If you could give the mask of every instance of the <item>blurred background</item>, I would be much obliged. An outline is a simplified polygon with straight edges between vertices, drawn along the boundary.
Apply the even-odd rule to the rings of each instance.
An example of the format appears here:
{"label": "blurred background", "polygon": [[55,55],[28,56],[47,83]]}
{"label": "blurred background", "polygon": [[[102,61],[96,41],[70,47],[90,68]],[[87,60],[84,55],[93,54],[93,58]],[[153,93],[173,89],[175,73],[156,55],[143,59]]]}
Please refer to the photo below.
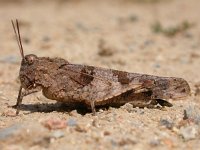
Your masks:
{"label": "blurred background", "polygon": [[[183,109],[193,113],[199,124],[200,81],[199,67],[200,61],[200,0],[0,0],[0,115],[0,129],[5,128],[4,132],[0,131],[0,150],[2,143],[11,149],[19,149],[23,147],[15,147],[19,143],[28,147],[37,145],[35,149],[48,148],[50,144],[52,149],[63,149],[66,145],[72,149],[88,149],[88,145],[92,145],[94,150],[98,145],[98,149],[119,147],[132,149],[134,145],[138,149],[147,149],[157,147],[168,149],[172,148],[191,149],[192,144],[197,150],[199,147],[199,139],[197,138],[191,142],[186,142],[187,139],[194,139],[198,135],[196,125],[187,127],[180,130],[180,121],[183,115]],[[20,23],[20,30],[25,54],[33,53],[38,56],[55,57],[61,57],[72,63],[84,64],[133,72],[163,76],[169,76],[182,77],[188,81],[192,90],[192,96],[185,101],[173,102],[174,107],[168,109],[164,111],[157,109],[134,109],[130,106],[117,109],[111,107],[108,111],[101,110],[98,119],[88,113],[84,116],[80,115],[76,110],[69,113],[60,111],[60,105],[52,105],[53,102],[46,99],[41,95],[35,95],[27,96],[24,100],[20,116],[12,118],[15,114],[15,109],[8,107],[15,104],[20,82],[18,76],[21,61],[21,57],[11,23],[11,19],[18,19]],[[41,122],[51,117],[63,119],[69,122],[66,129],[55,133],[48,130],[43,133],[44,127]],[[4,137],[11,134],[18,128],[9,128],[10,124],[15,126],[19,123],[26,124],[28,123],[33,125],[26,130],[19,131],[19,135],[7,139]],[[176,130],[172,130],[174,124]],[[1,139],[7,141],[1,143]],[[10,148],[10,142],[14,147]],[[51,133],[50,137],[45,135]],[[27,131],[31,131],[29,135]],[[163,130],[163,125],[166,126]],[[61,139],[54,140],[61,137]]]}

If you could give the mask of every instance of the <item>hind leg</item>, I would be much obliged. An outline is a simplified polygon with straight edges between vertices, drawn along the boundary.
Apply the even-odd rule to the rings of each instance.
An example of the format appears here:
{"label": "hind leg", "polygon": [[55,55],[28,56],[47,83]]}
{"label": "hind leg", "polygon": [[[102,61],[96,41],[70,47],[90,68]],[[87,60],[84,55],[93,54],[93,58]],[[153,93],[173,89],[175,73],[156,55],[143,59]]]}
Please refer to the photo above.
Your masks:
{"label": "hind leg", "polygon": [[155,108],[155,106],[159,104],[161,107],[166,107],[164,106],[168,107],[172,107],[173,105],[167,101],[162,99],[153,99],[151,100],[152,99],[143,101],[141,100],[140,102],[139,100],[128,102],[134,106],[132,107],[139,107],[143,108],[144,107],[151,108]]}

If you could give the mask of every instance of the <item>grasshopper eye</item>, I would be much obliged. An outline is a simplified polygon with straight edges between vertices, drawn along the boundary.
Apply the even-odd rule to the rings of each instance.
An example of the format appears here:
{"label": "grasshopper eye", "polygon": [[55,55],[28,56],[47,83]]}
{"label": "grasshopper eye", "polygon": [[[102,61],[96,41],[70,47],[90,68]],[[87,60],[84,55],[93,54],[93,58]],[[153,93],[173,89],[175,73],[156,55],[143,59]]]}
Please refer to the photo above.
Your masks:
{"label": "grasshopper eye", "polygon": [[37,58],[37,56],[33,54],[29,54],[31,55],[26,55],[25,58],[26,62],[30,65],[34,63],[34,62]]}

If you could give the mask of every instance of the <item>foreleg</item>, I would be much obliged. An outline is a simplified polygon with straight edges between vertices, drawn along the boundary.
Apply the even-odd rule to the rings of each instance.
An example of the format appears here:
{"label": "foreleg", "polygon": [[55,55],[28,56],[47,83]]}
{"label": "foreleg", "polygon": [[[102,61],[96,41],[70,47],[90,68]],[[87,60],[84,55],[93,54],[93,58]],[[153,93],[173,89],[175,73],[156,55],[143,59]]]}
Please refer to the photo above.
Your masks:
{"label": "foreleg", "polygon": [[39,92],[41,89],[39,86],[33,89],[28,89],[23,91],[21,90],[23,89],[21,85],[19,91],[16,105],[14,106],[17,110],[16,111],[16,115],[20,114],[19,113],[20,106],[22,102],[23,97],[24,97],[33,93]]}

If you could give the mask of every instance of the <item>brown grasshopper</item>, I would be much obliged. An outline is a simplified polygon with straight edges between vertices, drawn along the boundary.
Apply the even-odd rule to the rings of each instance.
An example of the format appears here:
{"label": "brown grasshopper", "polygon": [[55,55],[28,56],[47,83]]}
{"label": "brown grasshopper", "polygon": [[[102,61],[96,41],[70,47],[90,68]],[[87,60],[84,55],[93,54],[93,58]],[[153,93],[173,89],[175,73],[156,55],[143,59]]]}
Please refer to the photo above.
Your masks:
{"label": "brown grasshopper", "polygon": [[15,114],[19,114],[19,107],[22,102],[23,97],[41,90],[46,98],[69,104],[83,104],[90,108],[95,115],[95,106],[104,106],[106,105],[111,106],[122,105],[126,103],[130,103],[137,107],[151,107],[158,104],[162,106],[171,106],[173,105],[165,100],[171,99],[177,99],[185,97],[190,94],[190,88],[187,82],[183,78],[169,77],[162,77],[144,74],[132,73],[121,71],[91,66],[76,64],[72,64],[65,60],[66,59],[59,58],[39,57],[33,54],[24,55],[19,28],[19,24],[16,19],[16,25],[13,20],[12,23],[13,27],[22,58],[19,76],[21,84],[16,105],[17,110]]}

